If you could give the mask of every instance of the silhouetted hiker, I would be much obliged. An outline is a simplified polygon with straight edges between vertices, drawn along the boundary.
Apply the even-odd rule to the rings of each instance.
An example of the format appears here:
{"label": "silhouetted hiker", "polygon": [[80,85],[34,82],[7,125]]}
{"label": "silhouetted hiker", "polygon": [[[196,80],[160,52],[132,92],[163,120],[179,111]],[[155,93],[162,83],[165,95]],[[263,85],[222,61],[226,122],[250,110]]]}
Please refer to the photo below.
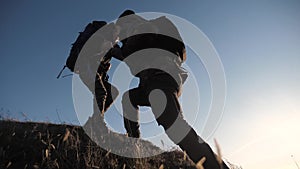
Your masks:
{"label": "silhouetted hiker", "polygon": [[[138,120],[139,112],[139,106],[151,106],[152,110],[159,125],[163,126],[169,138],[183,150],[185,150],[189,157],[196,163],[204,156],[206,160],[203,166],[207,169],[219,169],[220,167],[213,152],[210,147],[203,139],[199,137],[195,131],[184,119],[181,107],[178,100],[182,85],[187,77],[186,73],[180,64],[186,60],[186,55],[185,46],[175,25],[166,17],[162,17],[149,21],[137,15],[132,10],[127,10],[120,15],[116,23],[120,28],[120,32],[119,37],[122,43],[122,47],[123,61],[129,66],[131,73],[140,79],[139,86],[124,93],[122,100],[124,123],[128,136],[138,138],[140,137],[139,124]],[[222,164],[224,169],[229,168],[224,164]]]}
{"label": "silhouetted hiker", "polygon": [[[109,49],[113,47],[117,37],[117,30],[114,23],[107,24],[105,21],[94,21],[88,24],[83,32],[79,32],[81,33],[73,44],[68,58],[65,67],[68,67],[72,72],[77,73],[82,81],[88,88],[92,93],[94,97],[93,100],[93,115],[88,120],[83,127],[89,132],[91,128],[95,129],[99,129],[102,131],[107,132],[107,128],[104,121],[104,113],[111,105],[117,96],[118,92],[117,88],[112,85],[108,82],[108,77],[107,72],[110,67],[110,62],[109,64],[111,58],[110,54]],[[90,40],[90,44],[85,48],[82,47]],[[82,52],[81,56],[78,55]],[[92,38],[90,37],[95,36]]]}

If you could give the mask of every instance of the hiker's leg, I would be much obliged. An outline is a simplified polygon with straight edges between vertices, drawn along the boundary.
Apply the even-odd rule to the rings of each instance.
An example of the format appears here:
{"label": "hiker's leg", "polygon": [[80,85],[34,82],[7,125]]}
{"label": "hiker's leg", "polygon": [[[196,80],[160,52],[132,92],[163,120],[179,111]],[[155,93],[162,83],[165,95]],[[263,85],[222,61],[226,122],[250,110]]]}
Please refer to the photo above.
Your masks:
{"label": "hiker's leg", "polygon": [[104,130],[106,131],[108,130],[106,125],[104,121],[103,110],[104,112],[104,105],[106,97],[106,93],[107,93],[102,82],[98,80],[96,81],[95,82],[95,86],[93,94],[94,94],[93,103],[93,113],[91,117],[89,117],[87,121],[84,125],[84,129],[88,131],[89,134],[91,134],[91,131],[94,131],[94,134],[97,130],[97,134],[95,135],[99,135],[98,129]]}
{"label": "hiker's leg", "polygon": [[93,128],[94,127],[100,127],[100,128],[105,130],[106,132],[108,129],[104,120],[104,115],[100,110],[98,106],[99,105],[98,101],[94,98],[94,101],[93,106],[94,112],[92,116],[89,120],[92,120],[94,124]]}
{"label": "hiker's leg", "polygon": [[95,138],[99,138],[99,136],[103,136],[103,135],[107,134],[109,129],[108,129],[104,120],[104,116],[100,113],[97,102],[95,97],[94,96],[93,103],[93,109],[94,111],[91,117],[89,117],[85,124],[84,123],[83,128],[87,134],[88,134],[90,138],[95,139]]}
{"label": "hiker's leg", "polygon": [[119,94],[119,93],[118,89],[107,81],[103,81],[103,83],[107,92],[107,95],[104,107],[104,112],[108,111],[107,110],[112,104],[116,98]]}
{"label": "hiker's leg", "polygon": [[[195,131],[184,119],[182,115],[181,108],[180,104],[179,104],[177,96],[178,94],[176,90],[168,89],[162,89],[161,91],[165,94],[165,98],[167,99],[163,112],[159,112],[162,106],[160,103],[159,98],[150,98],[153,97],[150,93],[150,97],[149,99],[151,104],[152,110],[154,114],[157,119],[158,124],[162,125],[165,129],[166,133],[173,142],[180,146],[180,148],[186,152],[192,160],[196,163],[203,157],[205,156],[206,160],[204,164],[204,168],[215,169],[220,169],[219,165],[213,152],[209,146],[197,135]],[[165,101],[160,101],[163,102]]]}
{"label": "hiker's leg", "polygon": [[88,118],[87,122],[83,126],[85,130],[89,135],[92,138],[96,138],[99,136],[101,136],[108,133],[108,129],[104,120],[104,106],[107,94],[107,92],[102,82],[102,81],[97,78],[96,77],[94,89],[91,88],[93,87],[89,87],[90,90],[93,91],[94,98],[93,101],[93,112],[92,116]]}
{"label": "hiker's leg", "polygon": [[125,128],[128,134],[128,136],[138,138],[140,137],[139,124],[139,111],[138,107],[139,105],[146,106],[148,105],[149,106],[148,98],[146,97],[145,92],[143,89],[139,88],[135,88],[125,92],[122,98],[123,115]]}
{"label": "hiker's leg", "polygon": [[94,113],[97,113],[95,112],[102,114],[100,115],[104,115],[105,105],[106,100],[107,96],[107,91],[104,85],[102,80],[101,79],[97,79],[95,82],[95,94],[96,104],[97,102],[96,106],[94,103]]}

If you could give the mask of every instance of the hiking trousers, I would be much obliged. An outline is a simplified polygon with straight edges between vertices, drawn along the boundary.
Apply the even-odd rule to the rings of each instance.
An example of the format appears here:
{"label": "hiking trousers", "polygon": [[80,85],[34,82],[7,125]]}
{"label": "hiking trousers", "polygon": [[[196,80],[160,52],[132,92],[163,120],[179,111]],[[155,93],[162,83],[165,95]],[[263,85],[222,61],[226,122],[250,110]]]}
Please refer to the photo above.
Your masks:
{"label": "hiking trousers", "polygon": [[170,139],[189,155],[188,156],[196,163],[203,157],[205,157],[206,161],[203,166],[208,169],[219,169],[220,167],[213,152],[207,143],[206,143],[200,138],[192,127],[187,123],[183,117],[182,111],[178,99],[180,92],[180,87],[170,75],[166,74],[160,74],[149,79],[143,84],[138,87],[125,92],[122,98],[122,102],[124,123],[128,136],[138,138],[140,137],[139,124],[139,110],[138,106],[150,106],[158,124],[162,126]]}
{"label": "hiking trousers", "polygon": [[99,80],[95,81],[95,91],[93,92],[94,94],[94,113],[100,111],[100,114],[103,115],[112,104],[116,98],[118,96],[119,92],[116,87],[111,84],[106,80]]}
{"label": "hiking trousers", "polygon": [[119,93],[118,89],[114,86],[108,82],[104,75],[99,77],[98,74],[93,81],[86,75],[83,75],[79,78],[81,78],[83,83],[86,85],[93,95],[94,97],[93,101],[93,105],[94,113],[100,113],[102,116],[112,104],[118,95]]}
{"label": "hiking trousers", "polygon": [[85,131],[89,136],[89,137],[97,140],[103,136],[108,134],[109,130],[104,120],[104,114],[107,110],[112,104],[119,93],[116,87],[115,87],[106,80],[101,80],[103,79],[97,77],[94,82],[93,81],[94,85],[93,87],[92,83],[88,83],[88,81],[83,81],[84,83],[92,93],[94,97],[93,100],[93,112],[92,116],[88,118],[88,119],[83,126],[83,127]]}

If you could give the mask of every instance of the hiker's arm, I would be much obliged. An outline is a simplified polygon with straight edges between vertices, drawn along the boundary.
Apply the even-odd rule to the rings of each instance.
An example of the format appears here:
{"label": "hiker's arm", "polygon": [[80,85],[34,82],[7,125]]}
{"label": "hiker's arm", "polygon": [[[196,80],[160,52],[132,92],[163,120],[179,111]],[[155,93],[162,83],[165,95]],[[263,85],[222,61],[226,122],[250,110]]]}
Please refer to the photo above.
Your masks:
{"label": "hiker's arm", "polygon": [[119,46],[116,45],[110,49],[103,58],[102,61],[105,65],[108,61],[109,63],[112,57],[113,57],[117,59],[122,61],[124,58],[122,54],[122,52]]}
{"label": "hiker's arm", "polygon": [[123,61],[124,58],[121,50],[119,46],[117,45],[118,46],[114,46],[111,50],[111,56],[121,61]]}

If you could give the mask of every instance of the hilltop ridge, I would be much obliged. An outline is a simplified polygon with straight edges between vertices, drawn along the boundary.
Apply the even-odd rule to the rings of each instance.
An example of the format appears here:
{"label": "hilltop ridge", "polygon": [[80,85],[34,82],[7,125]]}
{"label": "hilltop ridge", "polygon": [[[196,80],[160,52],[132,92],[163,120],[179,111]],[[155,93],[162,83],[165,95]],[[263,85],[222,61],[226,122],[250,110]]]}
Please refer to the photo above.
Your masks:
{"label": "hilltop ridge", "polygon": [[[89,138],[84,131],[81,126],[58,124],[31,122],[5,121],[3,119],[0,123],[0,168],[53,168],[96,169],[100,169],[104,168],[111,169],[120,169],[159,168],[163,166],[164,169],[169,169],[183,168],[194,169],[196,168],[193,162],[181,151],[177,150],[146,158],[128,158],[116,155],[105,150],[100,147]],[[146,151],[161,151],[160,149],[149,142],[141,139],[142,143],[150,148]],[[113,132],[110,132],[112,138],[121,140],[121,135]]]}

